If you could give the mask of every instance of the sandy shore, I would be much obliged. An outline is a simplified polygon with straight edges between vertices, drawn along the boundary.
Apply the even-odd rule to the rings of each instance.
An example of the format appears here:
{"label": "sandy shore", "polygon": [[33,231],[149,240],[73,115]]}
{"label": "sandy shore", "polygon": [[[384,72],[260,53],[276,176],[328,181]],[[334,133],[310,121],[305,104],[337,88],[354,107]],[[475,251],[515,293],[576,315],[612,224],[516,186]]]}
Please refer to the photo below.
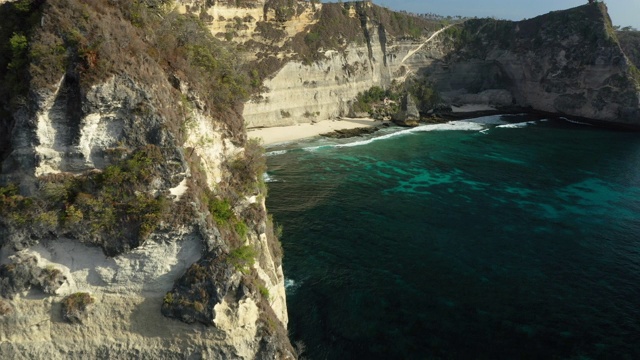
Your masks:
{"label": "sandy shore", "polygon": [[361,119],[346,119],[326,120],[311,124],[307,123],[288,126],[256,129],[248,129],[248,138],[258,138],[266,146],[303,139],[334,131],[364,127],[371,127],[380,125],[384,122],[376,120],[363,118]]}
{"label": "sandy shore", "polygon": [[[259,138],[265,146],[294,141],[312,137],[338,130],[343,130],[364,127],[370,127],[382,125],[382,121],[365,118],[351,118],[347,119],[326,120],[313,123],[306,123],[288,126],[266,128],[254,129],[249,129],[248,134],[249,138]],[[487,105],[478,105],[470,104],[458,107],[452,106],[452,113],[461,114],[488,111],[495,111],[495,108]]]}

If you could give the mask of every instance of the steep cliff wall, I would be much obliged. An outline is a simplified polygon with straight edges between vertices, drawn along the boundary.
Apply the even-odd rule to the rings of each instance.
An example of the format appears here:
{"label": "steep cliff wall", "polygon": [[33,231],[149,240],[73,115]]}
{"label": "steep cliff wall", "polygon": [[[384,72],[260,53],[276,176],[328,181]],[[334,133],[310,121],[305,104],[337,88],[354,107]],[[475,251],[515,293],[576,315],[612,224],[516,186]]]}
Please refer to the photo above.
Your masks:
{"label": "steep cliff wall", "polygon": [[528,20],[517,22],[502,21],[487,19],[471,20],[447,30],[444,35],[453,45],[445,58],[422,69],[421,74],[426,81],[432,83],[441,94],[445,102],[454,103],[476,102],[497,105],[514,105],[539,111],[583,118],[624,126],[637,127],[640,123],[640,97],[638,72],[622,50],[614,32],[604,3],[587,5],[563,11],[554,12]]}
{"label": "steep cliff wall", "polygon": [[441,24],[403,14],[395,13],[367,2],[350,2],[342,4],[325,4],[297,1],[258,1],[239,6],[225,1],[210,5],[203,1],[183,1],[182,11],[202,14],[210,30],[218,37],[236,45],[236,49],[248,62],[252,78],[263,83],[262,91],[245,104],[243,115],[248,127],[277,126],[334,118],[348,113],[348,104],[358,93],[374,86],[388,86],[395,80],[403,80],[407,74],[429,64],[432,57],[428,51],[416,52],[431,35],[441,28]]}
{"label": "steep cliff wall", "polygon": [[286,335],[287,316],[280,248],[264,205],[265,189],[262,182],[263,161],[260,147],[246,140],[241,114],[243,101],[251,90],[245,75],[231,65],[239,61],[194,18],[177,13],[171,1],[23,1],[0,5],[0,17],[5,22],[0,30],[0,106],[0,138],[7,141],[1,151],[0,206],[0,357],[18,359],[157,358],[296,358]]}
{"label": "steep cliff wall", "polygon": [[[298,26],[282,25],[289,30],[281,33],[278,46],[263,48],[252,46],[261,37],[245,33],[245,40],[237,40],[260,55],[253,59],[256,70],[265,67],[274,72],[260,72],[265,87],[260,95],[247,102],[243,113],[248,127],[287,125],[336,117],[348,113],[348,104],[360,92],[373,86],[387,87],[394,81],[402,82],[409,77],[416,77],[439,94],[442,105],[473,103],[497,106],[511,106],[631,127],[639,125],[638,83],[640,74],[632,63],[635,58],[631,41],[625,41],[622,49],[613,30],[604,4],[593,4],[556,12],[519,22],[479,19],[469,20],[442,30],[443,25],[431,22],[421,23],[412,17],[396,18],[385,10],[367,2],[324,5],[304,12],[304,18],[293,15],[281,23],[295,22]],[[322,31],[324,27],[330,27],[341,41],[331,42],[321,40],[333,37]],[[405,24],[415,21],[420,31],[411,31],[410,27],[398,29],[396,20]]]}

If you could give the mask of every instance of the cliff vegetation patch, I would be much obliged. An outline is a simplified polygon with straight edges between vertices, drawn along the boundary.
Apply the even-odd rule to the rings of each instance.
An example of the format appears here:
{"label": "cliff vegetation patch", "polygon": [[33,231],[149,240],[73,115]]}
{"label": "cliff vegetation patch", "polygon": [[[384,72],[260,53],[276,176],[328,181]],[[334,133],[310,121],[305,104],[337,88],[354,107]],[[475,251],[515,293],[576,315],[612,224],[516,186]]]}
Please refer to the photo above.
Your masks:
{"label": "cliff vegetation patch", "polygon": [[84,292],[78,292],[65,297],[62,301],[61,313],[64,320],[70,323],[74,323],[78,324],[84,322],[88,318],[91,306],[96,300],[88,293]]}

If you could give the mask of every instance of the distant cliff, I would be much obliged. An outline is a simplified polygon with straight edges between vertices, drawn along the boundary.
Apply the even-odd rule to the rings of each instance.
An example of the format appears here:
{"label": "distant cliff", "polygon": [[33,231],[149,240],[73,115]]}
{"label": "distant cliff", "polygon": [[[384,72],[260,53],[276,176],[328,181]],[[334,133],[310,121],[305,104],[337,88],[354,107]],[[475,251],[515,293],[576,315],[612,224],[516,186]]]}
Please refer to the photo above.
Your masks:
{"label": "distant cliff", "polygon": [[442,27],[441,23],[391,11],[368,2],[331,3],[261,0],[243,3],[239,6],[233,2],[222,1],[214,3],[194,0],[184,2],[184,11],[200,14],[210,29],[217,37],[235,45],[238,53],[243,54],[253,80],[264,83],[262,89],[245,104],[243,114],[247,127],[278,126],[338,117],[349,113],[349,104],[359,93],[375,86],[390,86],[394,80],[402,83],[408,74],[413,73],[430,61],[430,51],[414,52],[433,34]]}
{"label": "distant cliff", "polygon": [[452,48],[444,58],[421,70],[423,79],[434,84],[446,102],[486,102],[496,105],[513,105],[533,110],[574,117],[623,126],[640,127],[640,73],[623,51],[612,27],[605,4],[600,3],[587,5],[563,11],[557,11],[528,20],[517,22],[502,21],[489,19],[469,20],[446,31],[444,35],[450,39]]}
{"label": "distant cliff", "polygon": [[111,359],[120,358],[165,359],[201,358],[284,359],[297,357],[286,335],[287,316],[281,249],[265,207],[264,162],[261,146],[247,140],[242,117],[242,104],[255,89],[242,69],[233,66],[241,61],[195,17],[179,13],[173,1],[150,0],[140,1],[19,0],[0,5],[0,163],[0,359]]}
{"label": "distant cliff", "polygon": [[[248,127],[284,125],[338,117],[349,113],[350,104],[358,93],[374,86],[387,88],[410,78],[417,79],[438,94],[441,107],[466,103],[516,107],[634,128],[640,126],[638,93],[640,74],[633,63],[637,57],[631,41],[619,42],[603,3],[590,4],[517,22],[488,19],[474,19],[451,25],[392,12],[368,2],[347,2],[340,4],[320,4],[280,1],[255,1],[253,7],[239,7],[222,2],[208,8],[204,2],[192,1],[203,5],[197,11],[207,15],[214,33],[237,46],[238,51],[245,54],[255,70],[254,75],[265,82],[261,92],[246,103],[243,114]],[[432,104],[418,104],[425,113]]]}

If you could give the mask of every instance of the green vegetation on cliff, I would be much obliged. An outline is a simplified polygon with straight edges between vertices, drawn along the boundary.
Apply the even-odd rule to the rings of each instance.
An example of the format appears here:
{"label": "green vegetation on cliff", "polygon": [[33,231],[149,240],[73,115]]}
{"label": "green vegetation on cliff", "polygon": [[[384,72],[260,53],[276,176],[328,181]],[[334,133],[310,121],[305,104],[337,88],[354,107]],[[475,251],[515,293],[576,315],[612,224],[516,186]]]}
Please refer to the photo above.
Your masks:
{"label": "green vegetation on cliff", "polygon": [[352,105],[353,111],[357,113],[360,112],[364,112],[371,113],[373,110],[372,106],[385,100],[385,99],[389,99],[397,102],[400,98],[400,95],[395,93],[389,89],[385,90],[377,86],[375,86],[364,92],[359,93]]}
{"label": "green vegetation on cliff", "polygon": [[15,238],[25,241],[51,238],[65,235],[101,246],[107,255],[112,256],[122,253],[137,247],[153,232],[168,213],[170,202],[162,195],[151,195],[152,186],[151,182],[162,175],[160,169],[156,164],[166,162],[165,158],[157,147],[150,145],[121,161],[106,168],[101,172],[90,172],[81,176],[65,175],[53,175],[42,177],[39,181],[40,190],[33,196],[21,196],[17,186],[12,184],[0,188],[0,222],[5,230],[4,237]]}
{"label": "green vegetation on cliff", "polygon": [[440,100],[440,96],[432,85],[423,80],[413,78],[403,83],[394,82],[388,89],[383,89],[378,86],[374,86],[367,90],[358,94],[356,98],[351,104],[351,110],[356,113],[360,113],[365,112],[375,119],[383,119],[391,117],[398,114],[401,109],[406,111],[407,103],[407,97],[411,96],[416,104],[420,105],[420,110],[425,112],[436,106]]}
{"label": "green vegetation on cliff", "polygon": [[71,323],[80,323],[85,320],[88,315],[88,311],[90,307],[96,300],[88,293],[84,292],[78,292],[68,296],[63,299],[61,309],[63,318],[67,321]]}
{"label": "green vegetation on cliff", "polygon": [[[188,321],[185,314],[192,311],[204,316],[198,320],[211,325],[213,308],[238,286],[238,277],[246,278],[243,296],[262,297],[253,263],[265,260],[253,249],[257,236],[267,231],[267,243],[276,257],[282,254],[262,202],[266,189],[261,179],[265,167],[262,146],[247,140],[241,113],[242,103],[261,83],[254,73],[245,74],[240,59],[228,44],[215,38],[199,17],[174,11],[167,0],[99,0],[90,2],[79,0],[22,0],[0,5],[0,18],[9,20],[0,27],[0,108],[6,111],[0,118],[1,162],[12,151],[11,130],[34,120],[37,111],[50,111],[43,102],[43,98],[55,98],[57,113],[44,121],[61,121],[60,128],[72,134],[79,132],[88,113],[114,112],[100,121],[124,124],[116,147],[102,148],[103,144],[92,144],[98,170],[65,172],[33,177],[38,158],[26,177],[34,186],[6,184],[0,187],[0,245],[21,248],[62,238],[66,238],[101,247],[107,256],[116,256],[133,250],[160,233],[186,229],[203,238],[204,255],[176,284],[165,300],[166,305],[174,295],[177,303],[189,304],[164,313]],[[201,159],[198,152],[184,144],[196,121],[207,124],[222,139],[217,140],[231,158]],[[203,160],[215,162],[222,172],[221,181],[212,186]],[[68,141],[55,149],[63,157],[78,148],[78,135]],[[118,86],[116,98],[88,98],[114,95],[94,90],[111,82]],[[170,193],[185,179],[187,190],[178,200]],[[17,276],[7,268],[1,268],[10,283]],[[108,108],[86,110],[97,104]],[[268,329],[269,320],[260,322]],[[286,335],[280,340],[286,348]]]}

